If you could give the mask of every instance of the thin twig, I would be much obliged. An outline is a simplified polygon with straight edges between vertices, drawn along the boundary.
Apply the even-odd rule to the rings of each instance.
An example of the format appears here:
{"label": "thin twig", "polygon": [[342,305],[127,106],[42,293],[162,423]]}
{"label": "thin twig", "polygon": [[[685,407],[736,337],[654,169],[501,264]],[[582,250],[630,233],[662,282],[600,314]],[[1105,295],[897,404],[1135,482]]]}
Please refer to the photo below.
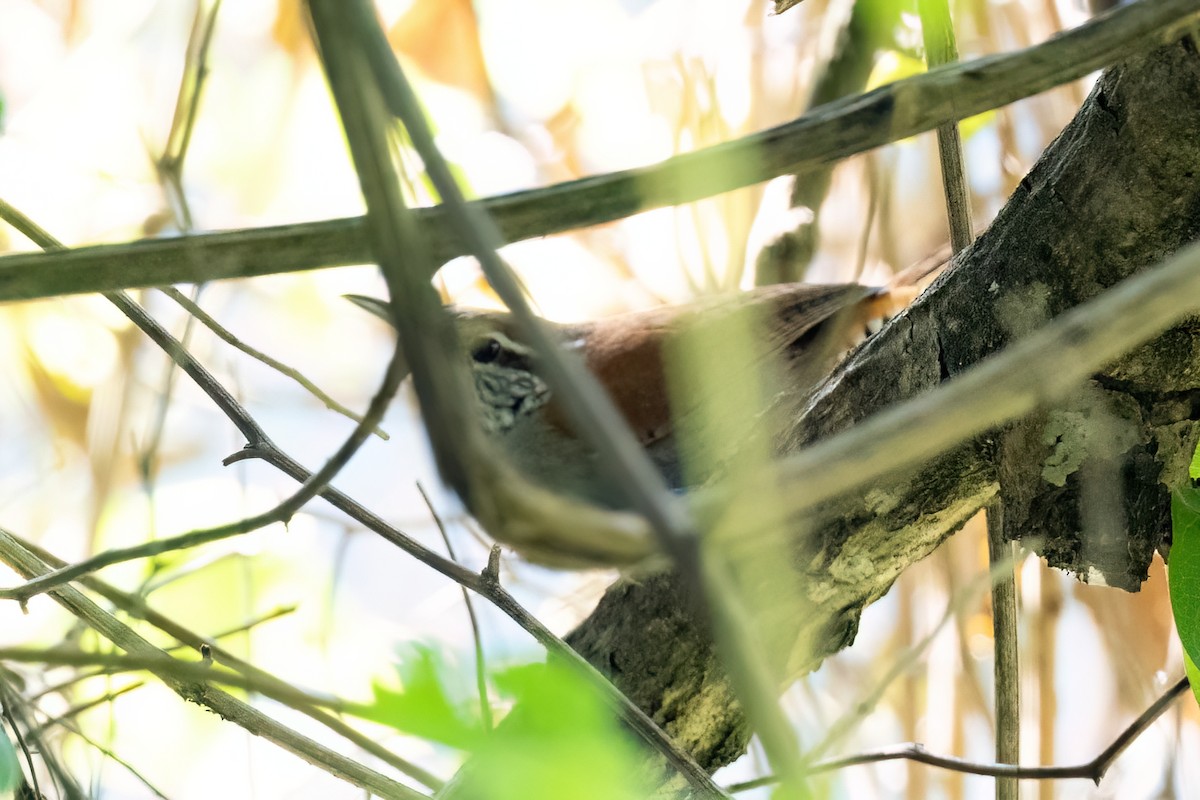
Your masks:
{"label": "thin twig", "polygon": [[[1020,686],[1017,628],[1017,605],[1013,559],[1014,546],[1005,539],[1003,527],[1003,499],[997,496],[986,511],[989,562],[993,575],[999,565],[1007,565],[1002,574],[996,576],[991,588],[994,653],[995,755],[999,763],[1019,762],[1020,720],[1019,690]],[[968,247],[974,239],[970,195],[960,130],[957,121],[952,121],[937,127],[939,155],[953,253],[957,255]],[[931,68],[958,61],[958,50],[948,0],[919,0],[918,7],[921,20],[927,63]],[[995,788],[996,800],[1018,800],[1019,784],[1015,779],[997,778]]]}
{"label": "thin twig", "polygon": [[169,800],[169,796],[159,789],[145,776],[128,761],[122,758],[110,748],[88,736],[79,725],[75,724],[68,720],[62,720],[60,724],[105,758],[114,762],[124,769],[146,788],[151,794],[164,800]]}
{"label": "thin twig", "polygon": [[[149,617],[158,615],[147,607],[139,596],[120,592],[92,577],[82,579],[83,585],[110,599],[116,607],[163,630],[161,625],[155,624]],[[248,631],[261,622],[295,612],[295,606],[278,609],[249,622],[214,634],[203,639],[198,636],[187,642],[182,641],[176,645],[163,648],[170,655],[183,650],[196,650],[203,644],[213,647],[212,643],[235,634]],[[58,683],[45,686],[29,697],[33,702],[46,695],[61,694],[69,688],[89,679],[111,673],[102,669],[92,672],[78,672],[69,678]],[[51,566],[65,564],[59,559],[55,558],[28,541],[14,536],[21,545]],[[112,591],[97,590],[97,586],[107,587]]]}
{"label": "thin twig", "polygon": [[[196,651],[206,647],[214,661],[260,682],[276,682],[286,686],[286,682],[240,658],[217,643],[224,636],[238,629],[234,629],[210,636],[202,636],[149,606],[144,599],[118,589],[94,576],[85,576],[80,581],[84,587],[104,598],[121,611],[158,629],[186,647]],[[315,706],[297,703],[291,707],[321,724],[361,749],[432,789],[440,788],[442,781],[426,770],[397,755],[381,745],[373,738],[353,728],[336,716]],[[24,549],[43,562],[47,568],[63,567],[64,562],[31,542],[9,534]]]}
{"label": "thin twig", "polygon": [[[195,302],[178,290],[170,286],[159,289],[179,305],[220,339],[240,351],[296,382],[324,404],[329,409],[358,423],[362,422],[362,416],[336,401],[300,371],[249,345],[236,336],[205,311]],[[377,426],[372,432],[384,441],[389,439],[388,434]]]}
{"label": "thin twig", "polygon": [[[415,800],[423,795],[292,730],[241,700],[212,685],[213,681],[257,692],[288,705],[344,708],[347,704],[300,690],[275,678],[244,674],[203,662],[184,662],[170,657],[99,606],[73,586],[59,586],[50,592],[51,597],[83,623],[124,651],[125,655],[88,653],[72,649],[0,648],[0,660],[82,666],[103,666],[149,670],[180,696],[205,707],[334,775],[385,797]],[[50,567],[8,531],[0,527],[0,559],[26,578],[44,572]]]}
{"label": "thin twig", "polygon": [[208,59],[217,17],[223,0],[214,0],[206,14],[203,2],[198,1],[186,50],[185,60],[171,125],[162,154],[155,164],[166,186],[168,195],[179,229],[189,233],[193,227],[190,206],[183,188],[183,168],[199,112],[203,88],[208,76]]}
{"label": "thin twig", "polygon": [[[973,227],[971,221],[970,193],[967,179],[960,132],[957,120],[950,120],[936,127],[943,186],[946,199],[952,249],[956,254],[970,245],[973,237]],[[918,4],[927,62],[930,69],[957,62],[958,50],[950,14],[948,0],[919,0]]]}
{"label": "thin twig", "polygon": [[[35,579],[19,587],[0,589],[0,599],[14,599],[25,602],[33,595],[108,565],[135,558],[141,558],[245,533],[276,522],[286,522],[327,484],[351,458],[378,423],[407,372],[402,350],[396,346],[380,387],[374,396],[363,419],[322,467],[310,476],[293,495],[266,512],[228,524],[187,533],[180,536],[152,541],[135,547],[107,551],[84,561]],[[183,369],[241,431],[251,446],[274,447],[262,429],[196,359],[133,300],[122,292],[109,292],[104,295],[158,345]],[[0,200],[0,216],[45,249],[62,248],[61,243],[30,219],[5,201]]]}
{"label": "thin twig", "polygon": [[[134,653],[93,652],[71,647],[0,647],[0,660],[21,663],[37,663],[59,666],[104,666],[113,674],[141,671],[151,672],[178,690],[186,684],[215,683],[258,693],[288,705],[305,704],[346,712],[363,709],[360,705],[300,689],[277,680],[263,681],[202,661],[186,661],[174,658],[153,648]],[[68,587],[55,592],[71,592],[75,590]]]}
{"label": "thin twig", "polygon": [[[912,743],[817,763],[810,768],[813,773],[833,771],[851,766],[905,759],[957,772],[1000,778],[1027,780],[1089,779],[1098,784],[1117,757],[1167,709],[1173,701],[1190,689],[1188,679],[1184,677],[1171,687],[1119,734],[1112,743],[1091,760],[1076,765],[1028,767],[1012,764],[988,763],[929,753],[920,743]],[[775,783],[774,777],[768,776],[728,787],[729,792],[738,792]]]}
{"label": "thin twig", "polygon": [[[208,58],[221,0],[216,0],[206,15],[202,1],[197,1],[171,124],[162,154],[154,163],[177,229],[184,233],[192,233],[194,225],[189,203],[183,187],[183,169],[193,130],[199,114],[202,89],[208,74]],[[163,382],[148,429],[149,435],[137,458],[141,479],[148,497],[153,503],[155,464],[175,386],[176,365],[168,359]],[[180,338],[184,348],[188,347],[193,328],[190,318]],[[193,290],[197,300],[203,285],[197,284]]]}
{"label": "thin twig", "polygon": [[[1017,597],[1013,562],[1016,545],[1005,538],[1003,520],[1003,505],[998,499],[986,509],[989,562],[993,565],[1008,563],[1006,573],[992,584],[992,605],[994,653],[995,749],[996,760],[1001,763],[1016,764],[1020,759],[1020,686]],[[996,783],[996,800],[1017,800],[1020,791],[1017,779],[999,778]]]}
{"label": "thin twig", "polygon": [[56,726],[93,708],[106,703],[110,703],[119,697],[141,688],[146,684],[142,681],[136,681],[119,689],[111,691],[87,701],[75,704],[43,722],[33,731],[39,736]]}
{"label": "thin twig", "polygon": [[[479,623],[471,594],[466,588],[460,586],[472,633],[475,661],[474,670],[479,703],[481,723],[485,731],[491,731],[494,726],[486,679],[486,662]],[[455,562],[457,558],[450,537],[442,520],[422,484],[418,481],[416,486],[444,542],[449,558]]]}

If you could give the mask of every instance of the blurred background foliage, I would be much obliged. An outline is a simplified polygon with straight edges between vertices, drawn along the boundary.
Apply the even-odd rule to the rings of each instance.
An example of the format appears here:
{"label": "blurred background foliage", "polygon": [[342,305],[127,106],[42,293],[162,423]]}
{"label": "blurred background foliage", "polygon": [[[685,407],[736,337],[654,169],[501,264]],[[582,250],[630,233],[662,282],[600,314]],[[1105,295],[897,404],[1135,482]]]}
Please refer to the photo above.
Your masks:
{"label": "blurred background foliage", "polygon": [[[358,188],[298,1],[241,0],[221,4],[131,0],[0,0],[0,195],[71,246],[361,214]],[[381,0],[378,12],[438,131],[438,142],[474,197],[487,196],[655,161],[793,119],[812,103],[921,70],[914,9],[881,0],[810,0],[778,17],[760,0]],[[73,297],[0,307],[0,523],[66,560],[252,514],[288,495],[294,486],[261,463],[219,464],[243,444],[228,422],[127,322],[98,297]],[[546,317],[582,319],[751,285],[765,245],[808,280],[878,282],[945,244],[948,232],[931,134],[853,158],[794,187],[788,178],[575,233],[515,244],[505,250]],[[303,686],[364,700],[403,642],[431,642],[445,670],[471,670],[473,638],[458,589],[316,502],[286,526],[103,571],[103,576],[265,669]],[[988,563],[982,525],[972,523],[865,614],[856,644],[787,692],[786,703],[805,743],[814,743],[867,694],[903,651],[931,632],[954,599],[953,616],[918,662],[835,750],[838,754],[914,739],[936,751],[990,759],[991,628],[985,596],[961,591]],[[1025,763],[1067,763],[1090,757],[1182,669],[1159,563],[1138,596],[1074,584],[1030,557],[1019,564]],[[40,735],[87,791],[105,797],[171,796],[352,797],[359,792],[178,698],[152,681],[48,726]],[[363,409],[384,366],[391,335],[339,296],[382,291],[373,267],[365,266],[204,286],[191,296],[242,340],[298,368],[342,404]],[[335,484],[430,547],[444,547],[416,485],[427,488],[464,564],[482,567],[487,547],[434,476],[411,402],[397,404],[384,423],[391,441],[371,440]],[[352,425],[278,373],[228,347],[157,291],[140,296],[299,461],[317,467]],[[985,226],[1039,153],[1083,101],[1086,80],[968,121],[964,127],[975,220]],[[1136,743],[1099,790],[1080,782],[1024,786],[1025,797],[1191,797],[1200,781],[1195,761],[1177,756],[1198,746],[1195,708],[1180,705]],[[961,0],[953,4],[963,59],[1028,46],[1088,17],[1079,0]],[[893,763],[844,770],[820,784],[829,797],[991,797],[992,781]],[[614,576],[559,574],[505,559],[502,576],[521,601],[559,633],[571,629]],[[40,723],[132,684],[136,678],[14,667],[11,675]],[[43,596],[23,611],[0,603],[0,645],[108,647]],[[489,667],[541,659],[539,648],[500,614],[483,607],[480,632]],[[437,276],[447,299],[474,306],[495,303],[472,260],[460,258]],[[453,775],[459,752],[413,736],[387,732],[380,740],[440,776]],[[717,776],[727,784],[758,775],[765,762],[754,750]],[[33,249],[28,241],[0,225],[0,251]],[[318,739],[331,737],[272,705],[272,711]],[[215,22],[203,70],[196,57],[208,23]],[[192,117],[187,113],[197,71],[206,78]],[[418,202],[431,202],[419,180],[410,189]]]}

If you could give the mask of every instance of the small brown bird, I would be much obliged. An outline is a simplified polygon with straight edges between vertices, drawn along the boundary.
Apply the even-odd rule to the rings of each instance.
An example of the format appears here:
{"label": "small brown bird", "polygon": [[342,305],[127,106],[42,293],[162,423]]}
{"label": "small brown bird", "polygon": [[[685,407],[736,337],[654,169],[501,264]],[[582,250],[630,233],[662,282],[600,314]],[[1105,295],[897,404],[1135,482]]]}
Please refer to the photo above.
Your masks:
{"label": "small brown bird", "polygon": [[[557,326],[563,346],[577,352],[602,384],[672,488],[684,489],[664,366],[664,344],[685,325],[731,309],[753,309],[763,339],[760,353],[774,357],[787,369],[787,377],[811,385],[826,375],[837,359],[874,332],[915,297],[917,291],[902,278],[901,282],[882,289],[853,284],[824,285],[786,284],[758,288],[725,300],[636,312],[590,322]],[[498,441],[511,461],[530,478],[547,488],[609,508],[623,508],[623,495],[597,468],[593,451],[574,432],[539,373],[536,354],[521,342],[510,314],[461,310],[455,312],[481,409],[483,428]],[[346,299],[390,322],[389,308],[384,301],[352,294]]]}

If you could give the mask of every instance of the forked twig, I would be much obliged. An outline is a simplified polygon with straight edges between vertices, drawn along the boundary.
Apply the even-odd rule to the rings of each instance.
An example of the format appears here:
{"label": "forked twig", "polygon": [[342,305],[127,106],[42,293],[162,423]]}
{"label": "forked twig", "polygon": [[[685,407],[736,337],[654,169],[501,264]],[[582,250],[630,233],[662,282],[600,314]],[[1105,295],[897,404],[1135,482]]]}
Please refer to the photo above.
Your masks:
{"label": "forked twig", "polygon": [[[1111,743],[1092,759],[1077,765],[1028,767],[1019,765],[981,762],[930,753],[920,743],[911,743],[815,763],[809,769],[811,773],[827,772],[851,766],[903,759],[959,772],[990,777],[1032,780],[1053,780],[1087,778],[1098,784],[1115,759],[1168,708],[1171,703],[1188,690],[1189,682],[1185,676],[1171,687],[1132,722]],[[774,783],[776,779],[772,775],[726,787],[729,792],[738,792]]]}

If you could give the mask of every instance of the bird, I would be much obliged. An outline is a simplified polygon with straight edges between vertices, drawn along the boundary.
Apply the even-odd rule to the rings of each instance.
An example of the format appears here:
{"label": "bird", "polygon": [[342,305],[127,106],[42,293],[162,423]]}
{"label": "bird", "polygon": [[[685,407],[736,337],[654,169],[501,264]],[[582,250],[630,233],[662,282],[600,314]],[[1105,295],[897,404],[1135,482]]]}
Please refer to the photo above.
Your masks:
{"label": "bird", "polygon": [[[577,353],[607,392],[672,490],[688,489],[677,445],[678,402],[673,415],[664,356],[668,340],[689,324],[716,318],[742,308],[757,312],[763,355],[778,359],[792,384],[812,386],[829,372],[839,358],[869,337],[917,296],[916,283],[938,267],[923,266],[904,271],[885,287],[870,287],[855,283],[829,284],[781,284],[757,288],[729,297],[678,306],[665,306],[579,323],[553,325],[562,346]],[[516,468],[542,487],[608,509],[626,510],[624,493],[598,467],[594,451],[577,436],[548,384],[541,378],[536,353],[522,342],[515,321],[508,313],[457,308],[451,309],[471,371],[484,431],[495,440]],[[354,304],[391,324],[391,310],[388,302],[363,295],[345,295]]]}

